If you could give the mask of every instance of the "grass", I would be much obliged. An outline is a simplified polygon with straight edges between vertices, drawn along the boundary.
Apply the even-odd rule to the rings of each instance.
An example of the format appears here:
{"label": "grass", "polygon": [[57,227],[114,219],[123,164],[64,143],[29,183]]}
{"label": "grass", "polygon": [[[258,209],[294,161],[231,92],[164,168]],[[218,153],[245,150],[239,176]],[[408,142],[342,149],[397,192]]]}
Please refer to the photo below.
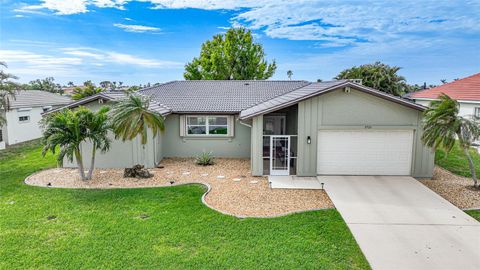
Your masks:
{"label": "grass", "polygon": [[480,210],[468,210],[466,211],[465,212],[477,220],[480,221]]}
{"label": "grass", "polygon": [[51,154],[42,159],[40,146],[35,142],[0,152],[0,259],[0,269],[110,269],[114,268],[131,269],[184,269],[191,268],[214,269],[294,269],[299,268],[314,269],[370,269],[368,264],[339,213],[334,210],[316,211],[270,219],[239,219],[221,214],[204,206],[200,199],[205,190],[203,186],[195,185],[161,188],[102,190],[77,190],[45,188],[28,186],[23,183],[24,177],[36,171],[55,166],[55,159]]}
{"label": "grass", "polygon": [[[435,162],[436,164],[457,175],[468,177],[472,176],[469,168],[468,161],[462,149],[458,146],[458,142],[452,149],[448,154],[443,149],[437,149],[435,157]],[[477,176],[480,176],[480,156],[476,150],[472,148],[470,151],[474,164]]]}

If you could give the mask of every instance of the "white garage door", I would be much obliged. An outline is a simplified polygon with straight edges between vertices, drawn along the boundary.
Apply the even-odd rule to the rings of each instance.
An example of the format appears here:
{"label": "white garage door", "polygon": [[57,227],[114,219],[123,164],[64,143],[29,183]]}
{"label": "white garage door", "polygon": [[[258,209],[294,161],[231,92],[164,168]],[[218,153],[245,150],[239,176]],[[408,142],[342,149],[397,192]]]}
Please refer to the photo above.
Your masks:
{"label": "white garage door", "polygon": [[318,137],[317,174],[334,175],[410,175],[411,171],[413,138],[413,130],[370,130],[328,131],[319,131]]}

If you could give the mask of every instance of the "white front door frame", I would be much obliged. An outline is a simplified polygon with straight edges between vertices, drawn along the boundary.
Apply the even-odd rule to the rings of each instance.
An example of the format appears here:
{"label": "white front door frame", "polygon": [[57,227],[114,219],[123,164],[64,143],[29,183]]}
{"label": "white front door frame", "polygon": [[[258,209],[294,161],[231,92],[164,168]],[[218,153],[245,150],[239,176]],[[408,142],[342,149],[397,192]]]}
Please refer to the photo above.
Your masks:
{"label": "white front door frame", "polygon": [[[289,175],[290,173],[290,145],[291,143],[290,136],[286,135],[271,135],[270,138],[270,175]],[[281,157],[277,157],[276,155],[277,153],[275,147],[275,142],[282,139],[284,140],[286,139],[287,146],[286,149],[282,149],[284,154],[284,157],[283,157],[286,161],[286,167],[281,168],[283,169],[274,168],[274,162],[276,158],[283,158]]]}

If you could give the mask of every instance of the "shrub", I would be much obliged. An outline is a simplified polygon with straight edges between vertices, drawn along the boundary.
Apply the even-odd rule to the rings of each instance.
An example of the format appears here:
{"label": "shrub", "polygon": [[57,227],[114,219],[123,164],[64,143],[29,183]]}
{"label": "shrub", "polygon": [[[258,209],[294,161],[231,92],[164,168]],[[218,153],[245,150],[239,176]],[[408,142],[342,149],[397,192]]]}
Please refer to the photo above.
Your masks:
{"label": "shrub", "polygon": [[214,163],[214,158],[212,154],[212,152],[203,152],[203,153],[197,156],[195,162],[199,165],[206,166],[213,165]]}

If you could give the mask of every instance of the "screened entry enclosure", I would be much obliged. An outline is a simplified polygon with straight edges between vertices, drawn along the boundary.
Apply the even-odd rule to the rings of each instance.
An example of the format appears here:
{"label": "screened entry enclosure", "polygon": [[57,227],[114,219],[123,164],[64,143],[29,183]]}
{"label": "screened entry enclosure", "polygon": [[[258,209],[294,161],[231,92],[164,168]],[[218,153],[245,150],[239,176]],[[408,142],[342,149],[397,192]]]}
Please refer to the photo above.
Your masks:
{"label": "screened entry enclosure", "polygon": [[297,147],[297,106],[295,105],[263,116],[263,166],[265,175],[296,175]]}

